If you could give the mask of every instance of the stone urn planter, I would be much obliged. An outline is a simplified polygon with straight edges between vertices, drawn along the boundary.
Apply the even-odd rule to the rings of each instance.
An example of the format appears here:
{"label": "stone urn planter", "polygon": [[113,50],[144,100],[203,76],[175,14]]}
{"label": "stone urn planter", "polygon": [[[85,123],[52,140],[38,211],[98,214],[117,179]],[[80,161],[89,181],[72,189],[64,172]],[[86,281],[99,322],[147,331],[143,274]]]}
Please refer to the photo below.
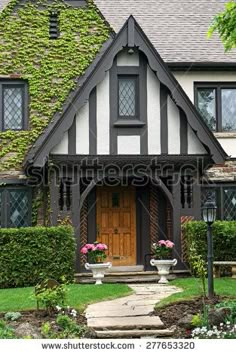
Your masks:
{"label": "stone urn planter", "polygon": [[102,280],[104,277],[105,273],[107,269],[111,268],[112,264],[111,262],[106,262],[108,263],[93,263],[95,264],[86,263],[85,266],[86,269],[92,271],[93,275],[93,278],[96,280],[95,285],[100,285],[102,284]]}
{"label": "stone urn planter", "polygon": [[170,274],[170,269],[171,267],[176,265],[177,263],[177,259],[169,260],[161,260],[151,259],[150,262],[151,265],[156,267],[158,271],[158,275],[160,275],[160,280],[157,282],[160,284],[167,284],[168,282],[166,276]]}

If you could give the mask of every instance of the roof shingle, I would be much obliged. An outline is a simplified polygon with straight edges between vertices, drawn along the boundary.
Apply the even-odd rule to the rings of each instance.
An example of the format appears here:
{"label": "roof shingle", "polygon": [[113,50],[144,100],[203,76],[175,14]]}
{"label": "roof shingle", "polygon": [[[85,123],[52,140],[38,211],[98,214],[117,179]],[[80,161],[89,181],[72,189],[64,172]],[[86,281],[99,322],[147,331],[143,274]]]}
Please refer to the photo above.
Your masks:
{"label": "roof shingle", "polygon": [[0,12],[3,10],[10,1],[11,0],[0,0]]}
{"label": "roof shingle", "polygon": [[229,0],[173,0],[169,1],[165,0],[94,0],[96,4],[106,19],[117,33],[129,15],[133,15],[140,25],[164,60],[168,62],[212,62],[217,63],[221,62],[230,63],[236,62],[236,50],[233,50],[229,53],[224,53],[224,48],[217,34],[214,34],[211,39],[207,39],[207,34],[208,28],[214,16],[224,9],[224,4]]}

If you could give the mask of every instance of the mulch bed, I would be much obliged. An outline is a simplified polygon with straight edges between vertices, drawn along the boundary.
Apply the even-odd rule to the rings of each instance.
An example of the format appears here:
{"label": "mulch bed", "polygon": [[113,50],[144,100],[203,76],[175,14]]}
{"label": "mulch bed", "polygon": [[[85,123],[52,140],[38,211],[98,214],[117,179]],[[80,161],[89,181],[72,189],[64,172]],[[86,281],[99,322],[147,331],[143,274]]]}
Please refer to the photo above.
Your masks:
{"label": "mulch bed", "polygon": [[[21,317],[17,320],[17,324],[25,323],[28,322],[33,325],[39,328],[41,328],[42,324],[46,322],[50,322],[55,321],[58,314],[56,313],[55,313],[50,316],[43,310],[30,310],[28,311],[16,311],[21,313],[22,317]],[[83,315],[79,314],[77,316],[77,323],[80,325],[86,325],[87,322],[85,317]],[[4,317],[5,313],[0,313],[0,319],[4,319]]]}
{"label": "mulch bed", "polygon": [[[5,313],[0,313],[0,320],[4,320],[11,327],[15,328],[22,324],[28,323],[37,329],[40,334],[41,332],[42,325],[46,322],[48,322],[53,326],[51,327],[55,328],[56,318],[58,314],[59,313],[53,313],[53,314],[49,316],[46,311],[42,310],[30,310],[28,311],[18,311],[16,312],[20,312],[22,316],[16,321],[6,321],[4,318]],[[87,322],[86,318],[82,315],[78,313],[76,319],[77,324],[81,326],[86,326]],[[89,333],[88,331],[88,334],[93,335]]]}
{"label": "mulch bed", "polygon": [[[159,316],[160,318],[167,328],[176,327],[175,332],[174,338],[191,338],[191,331],[185,329],[178,326],[178,321],[185,316],[189,314],[196,314],[201,313],[203,309],[203,305],[202,298],[200,297],[189,301],[182,301],[171,304],[163,308],[157,309],[154,311],[153,315]],[[227,299],[226,297],[222,297],[216,296],[213,301],[205,300],[205,303],[209,305],[213,305],[223,301]]]}

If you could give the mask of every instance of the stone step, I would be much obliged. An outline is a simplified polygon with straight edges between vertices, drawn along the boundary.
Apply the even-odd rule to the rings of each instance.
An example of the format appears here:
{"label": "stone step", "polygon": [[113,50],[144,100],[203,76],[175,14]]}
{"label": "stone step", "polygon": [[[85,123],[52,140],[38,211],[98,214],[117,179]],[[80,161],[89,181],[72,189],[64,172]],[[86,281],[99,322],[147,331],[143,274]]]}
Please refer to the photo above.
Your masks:
{"label": "stone step", "polygon": [[137,306],[130,307],[128,306],[120,309],[115,307],[112,309],[103,310],[101,315],[101,309],[97,308],[98,309],[91,309],[93,310],[88,309],[86,312],[86,317],[87,319],[94,318],[105,318],[122,317],[126,317],[144,316],[148,316],[153,310],[153,305],[149,305],[149,306]]}
{"label": "stone step", "polygon": [[[114,267],[116,271],[109,271],[105,274],[103,281],[105,283],[131,283],[129,284],[136,283],[157,283],[160,278],[157,273],[157,271],[117,271],[119,267]],[[78,283],[91,284],[95,282],[92,277],[92,273],[88,272],[84,273],[75,273],[75,281]],[[169,276],[167,276],[167,279],[172,280],[179,276],[183,277],[189,275],[189,271],[177,270],[173,270]],[[123,267],[127,269],[131,267]]]}
{"label": "stone step", "polygon": [[147,329],[164,329],[165,327],[163,323],[158,316],[136,316],[132,317],[118,317],[106,318],[108,317],[102,318],[89,318],[87,322],[88,327],[90,327],[96,330],[118,330]]}
{"label": "stone step", "polygon": [[141,338],[145,337],[162,338],[169,337],[173,336],[174,332],[174,331],[167,329],[156,329],[142,330],[135,329],[131,330],[113,330],[95,331],[97,338],[104,339],[113,338],[111,339],[118,338]]}
{"label": "stone step", "polygon": [[[127,275],[125,276],[111,275],[113,276],[107,274],[103,280],[103,283],[157,283],[160,278],[157,274],[157,273],[154,275],[150,275],[144,276],[138,275],[140,276],[131,276]],[[76,281],[79,283],[84,284],[91,284],[95,282],[95,280],[91,277],[93,276],[88,276],[86,275],[85,277],[81,276],[80,277],[76,277]],[[167,278],[168,280],[172,280],[176,279],[176,275],[172,274],[170,274]]]}

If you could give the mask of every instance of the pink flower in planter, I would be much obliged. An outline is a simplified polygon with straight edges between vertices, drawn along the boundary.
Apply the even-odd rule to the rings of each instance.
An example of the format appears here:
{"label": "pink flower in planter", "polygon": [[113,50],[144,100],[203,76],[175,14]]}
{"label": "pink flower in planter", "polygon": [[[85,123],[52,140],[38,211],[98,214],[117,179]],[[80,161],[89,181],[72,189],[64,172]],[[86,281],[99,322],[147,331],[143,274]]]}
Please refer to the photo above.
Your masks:
{"label": "pink flower in planter", "polygon": [[158,240],[158,245],[160,246],[164,245],[162,246],[166,246],[166,241],[164,240],[160,240],[159,242]]}
{"label": "pink flower in planter", "polygon": [[88,252],[88,250],[85,245],[81,250],[82,255],[83,254],[87,254]]}
{"label": "pink flower in planter", "polygon": [[173,248],[174,247],[174,243],[172,241],[168,240],[166,242],[166,247],[169,248]]}
{"label": "pink flower in planter", "polygon": [[87,245],[83,246],[87,248],[87,250],[93,250],[91,251],[95,250],[95,248],[94,244],[85,244]]}
{"label": "pink flower in planter", "polygon": [[104,244],[100,243],[96,245],[96,250],[101,250],[102,251],[107,249],[107,246]]}

